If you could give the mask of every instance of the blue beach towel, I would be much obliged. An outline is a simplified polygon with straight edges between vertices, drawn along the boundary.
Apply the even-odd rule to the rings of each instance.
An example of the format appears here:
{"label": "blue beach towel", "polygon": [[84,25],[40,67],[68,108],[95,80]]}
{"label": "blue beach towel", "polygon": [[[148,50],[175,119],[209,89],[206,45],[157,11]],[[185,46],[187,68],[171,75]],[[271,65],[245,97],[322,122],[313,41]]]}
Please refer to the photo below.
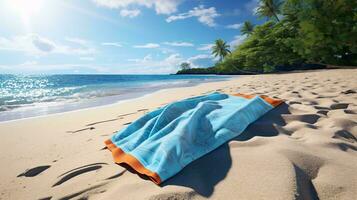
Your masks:
{"label": "blue beach towel", "polygon": [[118,132],[110,139],[105,142],[109,150],[111,150],[116,163],[126,163],[138,172],[147,176],[154,182],[158,184],[173,176],[181,170],[188,164],[206,154],[233,138],[241,134],[246,128],[250,124],[282,102],[281,100],[274,99],[264,96],[257,96],[237,94],[238,95],[230,95],[219,93],[212,93],[212,94],[191,98],[175,102],[147,114],[137,120],[122,130]]}

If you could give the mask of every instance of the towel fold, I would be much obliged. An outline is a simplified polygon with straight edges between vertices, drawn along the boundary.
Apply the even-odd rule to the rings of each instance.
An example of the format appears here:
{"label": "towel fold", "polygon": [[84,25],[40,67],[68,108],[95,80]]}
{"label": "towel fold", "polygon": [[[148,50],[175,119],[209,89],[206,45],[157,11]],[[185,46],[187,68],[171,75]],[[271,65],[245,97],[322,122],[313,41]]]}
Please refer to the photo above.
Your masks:
{"label": "towel fold", "polygon": [[173,176],[190,163],[195,160],[215,149],[229,140],[241,134],[246,128],[250,124],[275,107],[283,101],[265,96],[243,95],[245,94],[230,95],[219,93],[212,93],[212,94],[191,98],[175,102],[147,114],[137,120],[122,130],[118,132],[110,139],[105,142],[109,150],[111,150],[116,163],[126,163],[138,172],[149,177],[154,183],[159,184],[164,181]]}

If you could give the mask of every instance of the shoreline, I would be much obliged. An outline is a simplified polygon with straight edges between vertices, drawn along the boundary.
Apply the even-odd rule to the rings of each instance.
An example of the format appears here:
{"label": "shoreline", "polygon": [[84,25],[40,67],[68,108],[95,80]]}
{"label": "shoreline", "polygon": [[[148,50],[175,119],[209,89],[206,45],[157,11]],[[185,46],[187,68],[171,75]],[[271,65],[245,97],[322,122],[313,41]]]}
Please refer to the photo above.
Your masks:
{"label": "shoreline", "polygon": [[[139,100],[143,98],[150,98],[150,96],[155,95],[155,94],[160,92],[164,92],[168,90],[172,90],[180,88],[185,88],[194,87],[203,84],[207,84],[205,83],[201,83],[192,86],[180,87],[166,88],[151,92],[152,93],[143,94],[142,96],[136,97],[120,100],[116,102],[112,103],[84,108],[82,108],[74,110],[67,111],[55,113],[50,113],[48,114],[22,118],[10,120],[2,121],[0,121],[0,125],[4,123],[9,123],[18,121],[34,119],[39,118],[44,118],[59,115],[74,113],[78,112],[98,109],[114,106],[118,106],[121,104],[135,100]],[[211,81],[214,82],[225,82],[223,81]]]}
{"label": "shoreline", "polygon": [[[118,103],[97,107],[5,122],[0,122],[0,163],[3,167],[0,173],[0,199],[115,199],[120,194],[120,199],[155,199],[159,198],[202,199],[232,199],[236,198],[249,199],[294,199],[297,195],[303,198],[318,196],[319,199],[350,199],[356,195],[357,187],[354,177],[357,166],[357,107],[356,101],[357,85],[354,78],[357,74],[357,69],[285,74],[272,74],[237,77],[226,81],[203,83],[195,86],[165,89],[137,98]],[[278,107],[248,127],[241,137],[232,140],[187,166],[179,173],[159,186],[141,178],[137,175],[114,163],[110,152],[104,149],[104,141],[123,128],[146,113],[177,100],[209,93],[216,91],[229,94],[239,93],[263,94],[285,100],[285,104]],[[214,167],[207,167],[214,163]]]}
{"label": "shoreline", "polygon": [[[103,97],[99,97],[85,101],[77,102],[67,102],[69,103],[61,102],[49,102],[52,103],[61,103],[58,105],[51,105],[48,107],[45,105],[37,106],[28,108],[24,107],[17,109],[6,111],[0,112],[0,124],[2,123],[14,121],[19,120],[28,119],[53,115],[72,112],[84,110],[94,108],[98,108],[118,104],[135,99],[144,97],[155,93],[161,91],[180,88],[194,87],[202,84],[216,82],[222,82],[227,81],[238,78],[238,76],[234,77],[230,76],[224,79],[208,80],[202,83],[195,82],[190,85],[184,85],[186,84],[181,85],[166,87],[161,88],[147,92],[140,92],[122,96],[124,97],[118,98],[122,95],[109,96]],[[11,119],[7,119],[2,115],[11,114],[15,114],[15,116],[19,116],[25,114],[30,116],[19,118]],[[35,113],[36,108],[39,109],[46,110],[50,109],[49,113],[43,114],[40,113],[38,114]],[[78,106],[80,108],[74,108]],[[58,108],[58,111],[55,110]]]}

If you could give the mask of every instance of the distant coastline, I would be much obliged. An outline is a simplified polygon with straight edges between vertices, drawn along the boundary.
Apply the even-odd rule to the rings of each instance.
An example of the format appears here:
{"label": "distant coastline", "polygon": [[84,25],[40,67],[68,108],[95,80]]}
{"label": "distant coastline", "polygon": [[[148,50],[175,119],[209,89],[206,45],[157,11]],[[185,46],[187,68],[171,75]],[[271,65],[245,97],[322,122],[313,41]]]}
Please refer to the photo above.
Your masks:
{"label": "distant coastline", "polygon": [[357,68],[357,66],[335,66],[331,65],[315,64],[304,64],[299,66],[295,66],[276,68],[278,69],[270,72],[259,71],[261,72],[253,71],[238,70],[234,71],[222,71],[216,68],[217,67],[202,68],[198,68],[182,69],[177,72],[176,75],[254,75],[263,74],[288,73],[296,71],[320,70],[337,69],[352,69]]}

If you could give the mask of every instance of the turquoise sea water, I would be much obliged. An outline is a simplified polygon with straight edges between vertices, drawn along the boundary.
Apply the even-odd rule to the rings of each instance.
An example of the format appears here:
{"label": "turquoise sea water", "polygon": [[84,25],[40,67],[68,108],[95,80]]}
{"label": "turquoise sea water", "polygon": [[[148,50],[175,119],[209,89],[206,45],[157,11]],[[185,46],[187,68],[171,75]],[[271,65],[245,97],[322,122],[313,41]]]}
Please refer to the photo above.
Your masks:
{"label": "turquoise sea water", "polygon": [[199,83],[224,80],[230,77],[222,76],[201,76],[179,75],[30,75],[26,76],[14,75],[0,75],[0,121],[4,121],[68,111],[113,103],[123,100],[137,97],[163,89],[167,88],[191,86]]}

